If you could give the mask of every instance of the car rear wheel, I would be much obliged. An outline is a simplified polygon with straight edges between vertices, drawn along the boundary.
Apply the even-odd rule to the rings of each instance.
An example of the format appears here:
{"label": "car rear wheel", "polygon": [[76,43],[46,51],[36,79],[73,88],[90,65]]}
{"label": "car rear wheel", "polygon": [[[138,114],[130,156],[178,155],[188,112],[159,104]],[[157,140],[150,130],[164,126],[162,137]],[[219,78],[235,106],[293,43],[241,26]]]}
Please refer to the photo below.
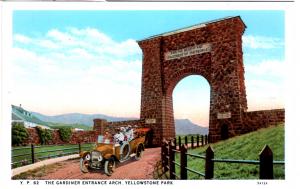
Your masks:
{"label": "car rear wheel", "polygon": [[135,158],[136,160],[140,160],[142,157],[143,153],[143,149],[142,145],[139,145],[136,151],[136,155]]}
{"label": "car rear wheel", "polygon": [[89,167],[90,169],[89,165],[90,161],[90,155],[89,153],[84,156],[85,157],[80,158],[80,170],[84,173],[88,173],[89,171]]}
{"label": "car rear wheel", "polygon": [[111,176],[115,169],[115,162],[113,158],[109,158],[111,159],[106,160],[104,165],[105,173],[106,175]]}

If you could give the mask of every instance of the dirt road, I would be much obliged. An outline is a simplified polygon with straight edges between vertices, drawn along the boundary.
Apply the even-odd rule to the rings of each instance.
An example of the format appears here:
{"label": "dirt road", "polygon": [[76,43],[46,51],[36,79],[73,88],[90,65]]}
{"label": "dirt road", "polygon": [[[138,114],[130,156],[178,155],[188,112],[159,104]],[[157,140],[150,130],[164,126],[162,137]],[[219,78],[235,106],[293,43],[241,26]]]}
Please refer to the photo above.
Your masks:
{"label": "dirt road", "polygon": [[153,179],[153,173],[156,163],[160,158],[160,148],[150,148],[145,150],[143,157],[138,161],[132,159],[127,162],[123,163],[117,163],[115,171],[112,176],[106,176],[103,170],[96,170],[92,172],[88,173],[82,173],[80,170],[79,159],[65,161],[59,163],[59,166],[53,166],[51,169],[53,170],[47,170],[47,174],[38,179],[48,179],[46,180],[53,179]]}

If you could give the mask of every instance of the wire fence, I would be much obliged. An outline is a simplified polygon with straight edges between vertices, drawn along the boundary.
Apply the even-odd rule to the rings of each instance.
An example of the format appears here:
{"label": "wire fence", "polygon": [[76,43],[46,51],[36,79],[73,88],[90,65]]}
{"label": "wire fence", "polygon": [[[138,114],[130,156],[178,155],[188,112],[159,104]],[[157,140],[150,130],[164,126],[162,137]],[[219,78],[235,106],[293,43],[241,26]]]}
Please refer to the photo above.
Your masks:
{"label": "wire fence", "polygon": [[35,145],[31,144],[30,146],[22,147],[16,147],[12,148],[11,153],[11,157],[12,161],[11,162],[11,167],[14,168],[27,165],[30,164],[46,159],[52,159],[50,158],[60,157],[73,154],[80,153],[81,151],[91,149],[94,145],[94,143],[85,143],[83,144],[79,143],[78,144],[74,144],[52,145]]}

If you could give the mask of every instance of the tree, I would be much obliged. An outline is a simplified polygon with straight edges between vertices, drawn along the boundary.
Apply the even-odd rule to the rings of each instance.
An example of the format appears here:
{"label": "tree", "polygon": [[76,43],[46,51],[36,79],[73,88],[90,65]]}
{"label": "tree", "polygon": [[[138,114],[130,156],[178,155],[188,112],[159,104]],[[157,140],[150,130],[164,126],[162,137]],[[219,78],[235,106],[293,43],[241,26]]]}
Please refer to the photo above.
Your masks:
{"label": "tree", "polygon": [[71,139],[72,133],[72,129],[68,127],[60,127],[59,129],[60,137],[62,141],[67,142]]}
{"label": "tree", "polygon": [[28,140],[29,135],[26,128],[24,127],[24,123],[14,122],[12,124],[12,145],[19,145],[23,144],[23,143],[27,138]]}
{"label": "tree", "polygon": [[42,128],[38,126],[39,127],[35,127],[37,128],[41,143],[41,144],[45,145],[43,144],[48,144],[50,140],[51,142],[52,138],[52,132],[51,130]]}

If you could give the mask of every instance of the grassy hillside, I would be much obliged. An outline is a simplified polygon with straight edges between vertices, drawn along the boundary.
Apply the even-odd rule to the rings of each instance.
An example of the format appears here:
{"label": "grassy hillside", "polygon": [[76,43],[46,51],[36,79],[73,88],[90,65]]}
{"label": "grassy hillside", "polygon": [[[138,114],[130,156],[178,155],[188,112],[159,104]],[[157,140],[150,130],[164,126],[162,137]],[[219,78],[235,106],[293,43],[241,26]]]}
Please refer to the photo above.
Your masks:
{"label": "grassy hillside", "polygon": [[62,127],[78,128],[80,129],[87,130],[92,130],[93,128],[94,127],[90,127],[82,124],[72,124],[58,123],[54,123],[48,122],[49,127],[53,128],[54,129]]}
{"label": "grassy hillside", "polygon": [[[247,134],[216,143],[210,145],[213,147],[215,154],[215,158],[222,159],[231,159],[254,160],[259,160],[259,154],[265,144],[269,145],[273,152],[273,156],[274,160],[284,160],[284,125],[279,125],[277,126],[258,130],[258,131]],[[259,165],[240,164],[220,163],[215,163],[214,172],[214,179],[259,179]],[[200,172],[204,173],[204,160],[190,157],[188,157],[188,166]],[[284,165],[274,165],[274,175],[275,179],[284,179]],[[187,151],[190,153],[204,155],[207,148],[207,146]],[[199,177],[193,173],[188,173],[188,179],[199,179]],[[179,153],[176,157],[176,161],[179,162]],[[177,174],[179,174],[179,167],[176,167]]]}

